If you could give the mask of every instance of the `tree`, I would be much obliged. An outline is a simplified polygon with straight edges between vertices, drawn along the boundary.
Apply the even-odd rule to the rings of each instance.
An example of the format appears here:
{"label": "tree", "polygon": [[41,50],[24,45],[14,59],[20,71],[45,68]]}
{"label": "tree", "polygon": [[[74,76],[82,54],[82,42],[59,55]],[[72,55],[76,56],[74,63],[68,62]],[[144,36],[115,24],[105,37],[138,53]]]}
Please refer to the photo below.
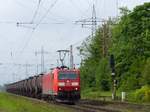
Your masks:
{"label": "tree", "polygon": [[[118,24],[113,27],[113,45],[111,49],[111,51],[114,55],[115,54],[117,64],[116,65],[118,77],[119,77],[120,81],[119,81],[121,85],[120,86],[124,89],[126,89],[126,87],[124,87],[124,83],[126,83],[126,86],[130,87],[130,89],[135,89],[140,87],[141,85],[140,79],[142,76],[143,65],[147,64],[145,62],[150,56],[150,11],[149,12],[150,7],[150,3],[144,3],[146,4],[135,7],[132,12],[127,10],[128,9],[121,8],[122,16],[119,21]],[[133,83],[131,83],[131,80],[133,80]]]}
{"label": "tree", "polygon": [[110,33],[110,29],[109,28],[108,23],[104,24],[103,25],[103,26],[98,29],[94,37],[89,37],[87,40],[82,43],[82,46],[80,46],[80,53],[84,59],[82,62],[82,65],[80,69],[81,69],[81,73],[82,87],[86,88],[91,87],[97,88],[103,90],[110,90],[110,76],[108,58],[108,53],[111,41]]}
{"label": "tree", "polygon": [[142,75],[142,81],[143,85],[150,85],[150,58],[148,58],[143,70]]}
{"label": "tree", "polygon": [[95,87],[102,90],[109,90],[111,85],[109,65],[108,60],[109,62],[109,54],[114,54],[115,58],[116,65],[115,65],[117,77],[119,84],[119,88],[125,90],[134,90],[146,84],[149,84],[149,71],[149,64],[150,62],[148,61],[150,57],[150,3],[145,3],[145,4],[135,7],[133,11],[130,11],[126,8],[121,8],[121,12],[122,14],[120,18],[113,24],[109,24],[115,22],[109,21],[100,27],[96,32],[95,36],[87,38],[87,40],[83,42],[81,46],[80,47],[80,53],[83,57],[81,69],[81,77],[82,87],[86,88],[91,87]]}

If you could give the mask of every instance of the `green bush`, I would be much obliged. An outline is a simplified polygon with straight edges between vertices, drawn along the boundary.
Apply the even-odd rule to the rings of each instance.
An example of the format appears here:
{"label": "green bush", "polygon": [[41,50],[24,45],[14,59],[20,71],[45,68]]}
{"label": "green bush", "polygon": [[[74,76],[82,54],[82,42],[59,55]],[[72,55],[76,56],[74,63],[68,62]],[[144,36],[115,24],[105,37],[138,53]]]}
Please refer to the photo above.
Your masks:
{"label": "green bush", "polygon": [[101,90],[104,91],[109,91],[111,87],[111,77],[110,73],[111,75],[110,70],[108,60],[107,58],[103,58],[100,62],[98,66],[97,65],[96,74],[96,78],[95,76],[96,80],[96,87]]}
{"label": "green bush", "polygon": [[149,70],[150,66],[150,58],[148,58],[144,67],[142,74],[142,82],[145,86],[145,84],[150,85],[150,68]]}
{"label": "green bush", "polygon": [[97,89],[97,88],[90,88],[86,89],[83,89],[85,90],[81,91],[82,98],[90,98],[95,99],[101,96],[101,92],[98,90]]}
{"label": "green bush", "polygon": [[150,86],[144,86],[140,89],[136,90],[136,92],[134,94],[135,101],[142,102],[150,102]]}

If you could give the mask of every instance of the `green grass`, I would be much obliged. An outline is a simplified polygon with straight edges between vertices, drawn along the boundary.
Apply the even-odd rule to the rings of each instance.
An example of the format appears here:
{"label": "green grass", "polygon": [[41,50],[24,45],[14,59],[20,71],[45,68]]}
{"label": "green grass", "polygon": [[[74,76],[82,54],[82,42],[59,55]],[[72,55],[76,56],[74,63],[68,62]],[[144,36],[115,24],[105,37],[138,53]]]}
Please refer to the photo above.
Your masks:
{"label": "green grass", "polygon": [[[101,91],[94,88],[89,88],[91,89],[86,89],[82,91],[81,90],[81,95],[82,99],[88,99],[99,100],[112,101],[112,92],[110,91]],[[146,104],[150,105],[150,102],[141,102],[143,101],[139,102],[134,99],[133,98],[133,93],[135,93],[135,91],[131,91],[133,92],[126,92],[126,102],[135,103],[142,104]],[[121,101],[121,92],[117,91],[116,96],[117,94],[117,101]]]}
{"label": "green grass", "polygon": [[27,98],[14,95],[6,93],[0,93],[0,112],[70,112],[74,111],[67,108],[60,106],[46,103],[40,102],[35,101],[27,99]]}
{"label": "green grass", "polygon": [[[93,89],[87,89],[81,92],[81,97],[84,99],[95,99],[104,100],[105,97],[105,100],[111,100],[112,92],[110,91],[102,91],[95,89],[91,88]],[[122,93],[118,92],[116,93],[119,98],[121,95],[121,94]]]}

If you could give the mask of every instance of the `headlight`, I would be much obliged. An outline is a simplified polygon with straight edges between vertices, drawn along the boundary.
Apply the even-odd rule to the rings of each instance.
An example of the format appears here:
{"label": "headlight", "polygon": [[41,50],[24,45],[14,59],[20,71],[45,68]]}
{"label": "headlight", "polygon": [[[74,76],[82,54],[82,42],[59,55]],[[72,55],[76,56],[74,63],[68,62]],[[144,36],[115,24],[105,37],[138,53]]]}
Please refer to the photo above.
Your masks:
{"label": "headlight", "polygon": [[78,86],[80,84],[77,82],[72,82],[72,86]]}
{"label": "headlight", "polygon": [[64,82],[60,82],[59,81],[58,86],[65,86],[65,83]]}

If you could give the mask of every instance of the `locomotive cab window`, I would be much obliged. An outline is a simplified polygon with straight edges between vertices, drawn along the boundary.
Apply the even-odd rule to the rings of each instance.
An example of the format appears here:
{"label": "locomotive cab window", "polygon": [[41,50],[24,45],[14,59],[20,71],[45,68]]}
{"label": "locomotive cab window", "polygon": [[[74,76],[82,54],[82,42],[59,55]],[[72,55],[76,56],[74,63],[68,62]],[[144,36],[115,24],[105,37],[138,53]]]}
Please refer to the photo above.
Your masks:
{"label": "locomotive cab window", "polygon": [[73,73],[61,73],[58,75],[58,79],[62,80],[65,79],[75,79],[79,76],[77,74]]}

